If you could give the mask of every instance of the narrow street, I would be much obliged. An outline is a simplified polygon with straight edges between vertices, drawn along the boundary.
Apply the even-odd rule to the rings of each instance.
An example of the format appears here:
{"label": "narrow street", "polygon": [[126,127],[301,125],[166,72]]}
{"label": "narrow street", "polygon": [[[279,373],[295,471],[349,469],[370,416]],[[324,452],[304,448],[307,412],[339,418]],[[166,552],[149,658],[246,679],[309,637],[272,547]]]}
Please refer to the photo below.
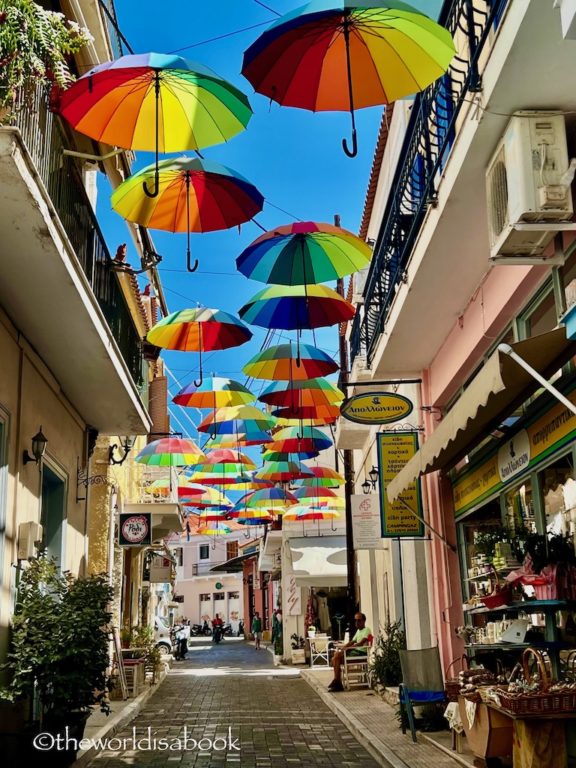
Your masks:
{"label": "narrow street", "polygon": [[[165,681],[136,719],[115,735],[110,749],[102,749],[90,763],[90,768],[124,768],[128,766],[155,768],[162,766],[237,766],[241,768],[277,768],[281,766],[343,766],[369,768],[379,765],[358,743],[352,735],[299,675],[290,668],[274,667],[271,654],[240,641],[228,639],[217,647],[208,640],[194,640],[185,662],[175,662]],[[148,748],[145,740],[135,749],[132,740],[143,740],[149,736],[157,740],[156,749]],[[176,741],[185,737],[185,726],[189,742],[186,751]],[[158,746],[160,739],[165,739],[172,749]]]}

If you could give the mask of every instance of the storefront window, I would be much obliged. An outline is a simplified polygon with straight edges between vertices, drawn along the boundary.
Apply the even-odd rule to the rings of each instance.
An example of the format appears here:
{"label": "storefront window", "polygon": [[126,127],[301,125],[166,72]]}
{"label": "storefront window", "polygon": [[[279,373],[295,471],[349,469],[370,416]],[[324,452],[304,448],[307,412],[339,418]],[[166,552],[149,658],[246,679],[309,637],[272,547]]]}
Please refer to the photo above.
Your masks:
{"label": "storefront window", "polygon": [[544,294],[539,297],[528,309],[524,315],[520,318],[520,330],[522,338],[528,338],[548,332],[556,328],[558,321],[554,292],[551,284]]}
{"label": "storefront window", "polygon": [[505,523],[508,529],[512,531],[520,532],[527,529],[531,533],[537,533],[537,531],[532,492],[532,486],[530,480],[526,480],[522,485],[518,486],[505,494],[505,510],[506,518]]}
{"label": "storefront window", "polygon": [[547,532],[556,535],[574,535],[576,528],[576,481],[574,477],[574,468],[571,454],[563,457],[539,473],[539,477],[543,496]]}

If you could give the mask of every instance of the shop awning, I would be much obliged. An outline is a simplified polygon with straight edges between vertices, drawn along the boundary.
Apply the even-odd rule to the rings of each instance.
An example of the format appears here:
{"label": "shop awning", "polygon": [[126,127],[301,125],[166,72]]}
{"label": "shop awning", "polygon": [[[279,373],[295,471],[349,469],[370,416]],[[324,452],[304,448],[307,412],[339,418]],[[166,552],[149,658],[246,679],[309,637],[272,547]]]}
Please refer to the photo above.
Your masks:
{"label": "shop awning", "polygon": [[[390,483],[387,490],[388,500],[393,501],[413,482],[423,474],[452,466],[464,456],[511,413],[537,390],[540,385],[534,378],[507,354],[496,350],[474,378],[458,401],[445,417],[421,448]],[[511,345],[512,349],[543,377],[549,378],[576,353],[576,344],[567,338],[565,328],[561,327],[555,330]]]}
{"label": "shop awning", "polygon": [[289,539],[293,573],[298,586],[313,586],[318,587],[343,586],[347,585],[347,565],[346,538],[341,536],[325,536],[321,537],[299,537]]}
{"label": "shop awning", "polygon": [[210,568],[210,572],[239,572],[243,570],[243,563],[250,558],[258,558],[258,551],[252,551],[250,552],[241,554],[222,563]]}

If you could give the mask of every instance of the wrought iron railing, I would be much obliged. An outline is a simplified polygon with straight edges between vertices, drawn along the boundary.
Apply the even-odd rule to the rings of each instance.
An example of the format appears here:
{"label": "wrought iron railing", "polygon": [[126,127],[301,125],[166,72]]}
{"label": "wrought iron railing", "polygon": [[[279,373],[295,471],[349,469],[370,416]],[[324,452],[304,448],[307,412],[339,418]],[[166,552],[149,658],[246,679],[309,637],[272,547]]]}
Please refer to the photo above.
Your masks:
{"label": "wrought iron railing", "polygon": [[98,0],[102,9],[102,13],[107,29],[114,58],[119,58],[124,54],[122,38],[119,33],[119,29],[115,7],[114,0]]}
{"label": "wrought iron railing", "polygon": [[49,109],[46,94],[39,88],[29,102],[14,111],[13,122],[19,129],[23,140],[46,189],[78,259],[136,385],[140,386],[143,379],[141,340],[116,275],[111,268],[112,260],[85,189],[80,172],[74,160],[63,153],[67,145],[59,120]]}
{"label": "wrought iron railing", "polygon": [[446,75],[415,97],[410,117],[364,291],[364,304],[357,313],[351,330],[350,343],[350,361],[364,355],[370,365],[398,286],[406,279],[406,269],[428,208],[435,205],[440,177],[454,141],[459,114],[469,95],[482,87],[479,61],[492,29],[496,27],[509,0],[445,0],[439,20],[451,33],[457,42],[458,51]]}

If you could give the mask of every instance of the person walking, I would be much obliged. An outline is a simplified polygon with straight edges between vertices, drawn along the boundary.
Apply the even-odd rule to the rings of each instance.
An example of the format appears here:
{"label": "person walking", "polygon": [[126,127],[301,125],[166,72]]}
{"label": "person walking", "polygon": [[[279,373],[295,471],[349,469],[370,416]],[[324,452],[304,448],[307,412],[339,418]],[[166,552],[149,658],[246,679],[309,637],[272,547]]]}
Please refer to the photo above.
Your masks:
{"label": "person walking", "polygon": [[254,618],[253,618],[251,630],[254,637],[256,650],[260,649],[260,647],[262,636],[262,622],[259,613],[255,612]]}

